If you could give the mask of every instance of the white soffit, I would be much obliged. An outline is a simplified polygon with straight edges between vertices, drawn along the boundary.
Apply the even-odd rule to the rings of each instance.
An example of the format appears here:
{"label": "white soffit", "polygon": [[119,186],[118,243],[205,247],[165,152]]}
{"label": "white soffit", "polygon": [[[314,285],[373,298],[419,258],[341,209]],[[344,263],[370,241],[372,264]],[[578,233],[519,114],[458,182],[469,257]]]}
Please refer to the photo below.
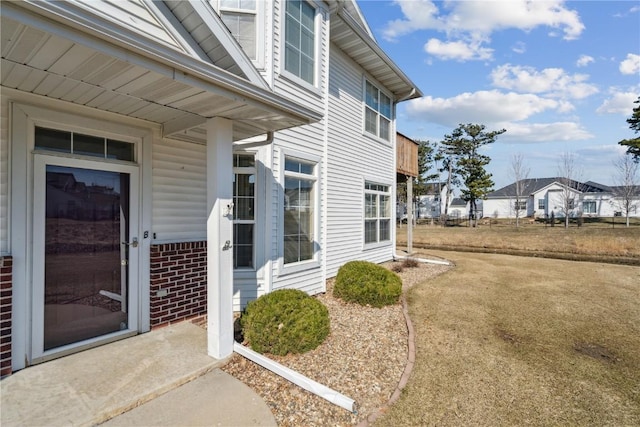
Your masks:
{"label": "white soffit", "polygon": [[1,2],[2,12],[1,52],[2,56],[1,79],[2,86],[158,123],[171,130],[172,134],[185,139],[199,139],[199,133],[189,136],[190,128],[203,123],[208,117],[223,117],[234,121],[234,139],[238,140],[319,120],[322,115],[233,74],[160,43],[142,37],[128,28],[116,27],[94,15],[82,15],[80,8],[71,13],[59,9],[60,3]]}

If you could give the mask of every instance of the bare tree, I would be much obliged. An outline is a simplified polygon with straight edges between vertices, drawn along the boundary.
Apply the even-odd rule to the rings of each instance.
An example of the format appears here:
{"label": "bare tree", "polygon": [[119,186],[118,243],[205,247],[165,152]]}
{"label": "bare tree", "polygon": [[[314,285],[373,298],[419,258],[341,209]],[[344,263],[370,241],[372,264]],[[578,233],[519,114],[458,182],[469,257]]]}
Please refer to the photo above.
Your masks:
{"label": "bare tree", "polygon": [[520,152],[511,156],[510,174],[515,183],[515,201],[514,208],[516,219],[516,227],[519,227],[519,220],[522,210],[526,210],[526,197],[525,192],[527,185],[527,180],[529,176],[530,168],[524,163],[524,157]]}
{"label": "bare tree", "polygon": [[615,187],[612,188],[614,197],[613,203],[624,212],[626,219],[626,226],[629,227],[629,223],[630,212],[640,207],[640,187],[638,175],[640,164],[634,161],[633,157],[627,155],[623,155],[613,162],[616,172],[614,179]]}
{"label": "bare tree", "polygon": [[581,174],[577,165],[575,155],[572,153],[565,152],[560,157],[558,161],[558,172],[559,178],[562,188],[560,194],[561,199],[559,207],[564,216],[564,222],[565,228],[569,228],[569,222],[570,216],[577,206],[578,194],[581,190],[582,185],[578,180]]}

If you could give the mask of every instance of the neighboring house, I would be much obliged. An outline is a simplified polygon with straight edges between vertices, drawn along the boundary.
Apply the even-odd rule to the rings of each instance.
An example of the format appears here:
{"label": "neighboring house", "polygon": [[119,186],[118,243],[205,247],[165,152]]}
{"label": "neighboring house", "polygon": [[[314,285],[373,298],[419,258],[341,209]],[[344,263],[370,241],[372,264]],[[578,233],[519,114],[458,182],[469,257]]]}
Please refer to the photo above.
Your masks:
{"label": "neighboring house", "polygon": [[0,253],[2,325],[1,375],[75,351],[144,332],[159,326],[208,315],[208,354],[221,359],[233,350],[233,314],[252,299],[279,288],[296,288],[312,294],[325,291],[325,282],[348,260],[386,261],[393,257],[395,232],[392,204],[395,197],[395,107],[398,102],[420,96],[420,91],[377,45],[355,2],[266,0],[257,2],[136,0],[93,2],[1,2],[2,66],[0,101]]}
{"label": "neighboring house", "polygon": [[418,205],[419,218],[439,218],[441,214],[444,214],[447,189],[446,182],[434,182],[426,184],[426,194],[423,194],[418,197],[419,200]]}
{"label": "neighboring house", "polygon": [[[448,211],[448,218],[464,218],[468,215],[469,209],[469,204],[461,198],[453,198],[450,204]],[[482,207],[478,206],[478,210],[482,211]]]}
{"label": "neighboring house", "polygon": [[[518,204],[517,190],[515,182],[489,194],[484,202],[484,216],[496,218],[516,218],[516,209],[520,210],[520,217],[548,218],[553,214],[555,218],[565,217],[564,201],[565,197],[569,202],[568,216],[573,217],[581,216],[590,217],[609,217],[622,214],[622,202],[615,188],[589,181],[585,183],[558,177],[551,178],[537,178],[523,180],[522,193]],[[638,208],[631,209],[630,216],[639,216]]]}

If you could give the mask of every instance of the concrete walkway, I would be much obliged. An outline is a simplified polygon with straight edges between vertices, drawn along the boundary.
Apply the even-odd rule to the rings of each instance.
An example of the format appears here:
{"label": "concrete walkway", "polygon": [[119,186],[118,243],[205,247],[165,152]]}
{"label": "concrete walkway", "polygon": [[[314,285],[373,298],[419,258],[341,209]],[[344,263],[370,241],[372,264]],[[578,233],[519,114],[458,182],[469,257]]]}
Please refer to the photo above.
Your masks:
{"label": "concrete walkway", "polygon": [[3,427],[16,426],[90,426],[110,421],[106,425],[121,426],[253,425],[276,426],[275,420],[263,400],[244,384],[219,369],[226,362],[210,358],[206,353],[206,330],[187,322],[179,324],[78,353],[21,370],[1,381],[0,423]]}

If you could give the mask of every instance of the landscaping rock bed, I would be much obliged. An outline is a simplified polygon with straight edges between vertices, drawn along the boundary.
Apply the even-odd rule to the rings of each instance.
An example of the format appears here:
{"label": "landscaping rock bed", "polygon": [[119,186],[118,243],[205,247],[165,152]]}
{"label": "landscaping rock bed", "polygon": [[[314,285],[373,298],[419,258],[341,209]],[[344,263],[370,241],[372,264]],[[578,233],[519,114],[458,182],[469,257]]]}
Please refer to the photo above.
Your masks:
{"label": "landscaping rock bed", "polygon": [[[408,352],[408,333],[401,303],[381,308],[375,308],[346,303],[332,296],[333,280],[328,280],[327,292],[316,297],[328,307],[331,323],[331,331],[325,342],[315,350],[302,354],[282,356],[268,356],[274,360],[356,400],[357,413],[351,413],[295,385],[254,363],[236,354],[223,370],[242,381],[257,392],[271,409],[279,426],[346,426],[360,423],[386,405],[396,389],[407,364]],[[420,264],[414,268],[405,268],[399,273],[405,289],[447,271],[451,267],[431,264]],[[386,267],[398,269],[399,263],[388,263]]]}

